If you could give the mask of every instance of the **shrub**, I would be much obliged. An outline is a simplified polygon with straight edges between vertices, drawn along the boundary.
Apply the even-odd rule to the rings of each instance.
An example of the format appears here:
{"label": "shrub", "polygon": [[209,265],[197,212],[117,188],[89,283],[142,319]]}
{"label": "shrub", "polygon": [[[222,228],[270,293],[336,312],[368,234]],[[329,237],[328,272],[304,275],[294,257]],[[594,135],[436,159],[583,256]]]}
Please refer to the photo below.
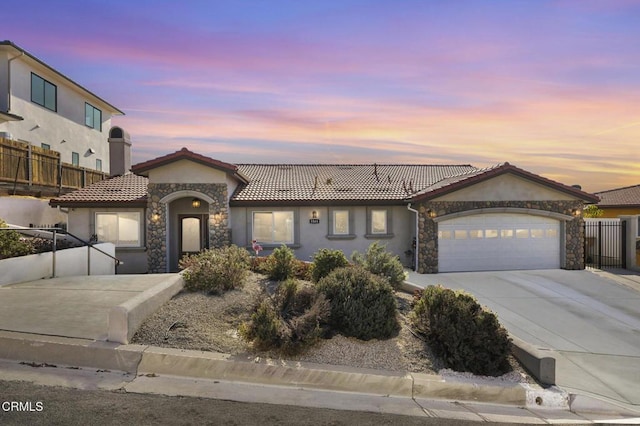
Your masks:
{"label": "shrub", "polygon": [[436,354],[440,356],[448,367],[458,371],[468,371],[476,374],[497,376],[510,371],[508,356],[510,352],[510,340],[506,331],[499,323],[495,315],[481,307],[472,295],[461,292],[457,292],[438,286],[429,286],[424,291],[421,298],[416,302],[410,317],[414,327],[425,336]]}
{"label": "shrub", "polygon": [[365,269],[374,274],[386,278],[395,291],[399,289],[405,279],[404,269],[398,257],[385,250],[385,246],[377,242],[373,242],[368,248],[364,256],[357,251],[352,254],[352,261],[356,264],[361,266]]}
{"label": "shrub", "polygon": [[303,261],[295,258],[294,263],[294,272],[293,270],[294,277],[300,280],[310,281],[312,276],[313,267],[313,263]]}
{"label": "shrub", "polygon": [[331,304],[331,314],[330,323],[333,329],[345,335],[367,340],[374,338],[389,338],[399,330],[399,324],[397,320],[397,308],[394,291],[387,281],[359,267],[346,267],[336,269],[320,280],[317,286],[318,290],[324,294]]}
{"label": "shrub", "polygon": [[294,279],[289,279],[280,283],[274,295],[262,301],[252,315],[250,321],[241,325],[239,330],[242,337],[253,343],[254,347],[262,350],[275,349],[285,353],[294,353],[316,342],[324,334],[325,328],[330,312],[329,304],[322,294],[318,293],[314,287],[302,286]]}
{"label": "shrub", "polygon": [[269,265],[269,257],[253,257],[251,260],[251,271],[264,275],[268,275]]}
{"label": "shrub", "polygon": [[294,269],[295,257],[293,252],[290,248],[283,244],[281,247],[274,249],[273,253],[269,256],[267,269],[269,278],[273,280],[283,281],[294,277]]}
{"label": "shrub", "polygon": [[316,283],[320,281],[320,279],[326,276],[335,269],[347,266],[349,263],[344,253],[340,250],[332,250],[324,248],[316,252],[313,257],[313,268],[311,276],[312,281]]}
{"label": "shrub", "polygon": [[234,246],[210,249],[194,255],[187,256],[180,261],[180,267],[186,271],[183,274],[186,289],[190,291],[205,291],[212,294],[219,294],[225,291],[237,288],[242,286],[248,273],[250,260],[249,253],[245,249]]}
{"label": "shrub", "polygon": [[[0,231],[0,259],[8,258],[27,255],[32,253],[31,246],[23,240],[18,232],[13,230],[6,231]],[[0,228],[6,228],[7,224],[2,220],[0,220]]]}

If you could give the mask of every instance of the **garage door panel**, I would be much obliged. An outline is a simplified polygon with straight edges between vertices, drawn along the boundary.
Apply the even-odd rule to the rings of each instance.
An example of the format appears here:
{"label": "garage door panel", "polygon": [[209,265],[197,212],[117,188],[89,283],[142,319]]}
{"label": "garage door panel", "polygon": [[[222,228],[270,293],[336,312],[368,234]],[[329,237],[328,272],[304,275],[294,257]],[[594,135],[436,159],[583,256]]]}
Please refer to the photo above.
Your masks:
{"label": "garage door panel", "polygon": [[439,268],[441,272],[487,270],[541,269],[560,268],[560,254],[559,221],[549,218],[518,214],[483,214],[444,221],[438,224]]}

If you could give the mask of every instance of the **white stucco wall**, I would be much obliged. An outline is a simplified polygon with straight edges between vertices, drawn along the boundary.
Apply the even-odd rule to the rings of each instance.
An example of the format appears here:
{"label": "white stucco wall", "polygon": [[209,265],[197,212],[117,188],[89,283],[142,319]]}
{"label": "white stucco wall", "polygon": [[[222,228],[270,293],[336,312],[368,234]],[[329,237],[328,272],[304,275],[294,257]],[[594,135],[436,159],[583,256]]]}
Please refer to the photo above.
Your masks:
{"label": "white stucco wall", "polygon": [[[10,284],[37,280],[52,277],[54,267],[53,258],[53,253],[51,252],[0,260],[0,286]],[[85,247],[78,247],[73,249],[58,250],[55,255],[55,276],[58,277],[87,275],[88,269],[87,257],[89,248]],[[115,273],[115,263],[112,259],[97,251],[92,249],[90,255],[90,275],[111,275]],[[112,256],[115,254],[115,246],[110,243],[97,244],[96,247]]]}
{"label": "white stucco wall", "polygon": [[[107,142],[112,116],[111,108],[103,102],[60,77],[45,67],[23,56],[11,62],[11,82],[10,113],[23,117],[23,121],[0,122],[0,131],[11,132],[12,138],[40,147],[42,143],[50,144],[51,149],[60,152],[62,161],[68,163],[72,161],[72,152],[79,153],[79,166],[96,169],[96,159],[102,159],[102,171],[109,172],[109,148]],[[57,111],[52,111],[31,101],[31,71],[57,86]],[[85,101],[102,111],[102,131],[90,128],[85,125]],[[1,90],[6,94],[6,54],[3,69],[5,81]],[[2,97],[7,110],[7,96]],[[89,153],[88,149],[93,149],[96,153]]]}
{"label": "white stucco wall", "polygon": [[511,174],[504,174],[443,196],[435,199],[432,201],[533,201],[556,200],[576,200],[577,198],[562,192],[556,191],[544,186]]}
{"label": "white stucco wall", "polygon": [[48,205],[48,199],[43,199],[31,197],[15,196],[4,196],[0,198],[0,218],[10,224],[28,227],[32,224],[36,227],[42,225],[54,225],[58,223],[67,223],[67,214],[56,208],[53,208]]}

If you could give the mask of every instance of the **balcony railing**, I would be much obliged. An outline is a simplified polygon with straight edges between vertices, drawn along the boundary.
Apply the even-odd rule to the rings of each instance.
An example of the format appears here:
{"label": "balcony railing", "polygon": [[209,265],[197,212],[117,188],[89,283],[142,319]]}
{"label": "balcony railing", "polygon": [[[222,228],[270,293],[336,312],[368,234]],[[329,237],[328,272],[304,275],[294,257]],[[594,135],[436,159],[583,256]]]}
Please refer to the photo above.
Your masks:
{"label": "balcony railing", "polygon": [[0,138],[0,181],[12,183],[14,187],[14,192],[18,184],[23,185],[55,188],[59,191],[63,189],[75,189],[84,187],[106,178],[106,174],[102,172],[72,165],[61,161],[61,157],[59,152],[42,148],[10,139]]}

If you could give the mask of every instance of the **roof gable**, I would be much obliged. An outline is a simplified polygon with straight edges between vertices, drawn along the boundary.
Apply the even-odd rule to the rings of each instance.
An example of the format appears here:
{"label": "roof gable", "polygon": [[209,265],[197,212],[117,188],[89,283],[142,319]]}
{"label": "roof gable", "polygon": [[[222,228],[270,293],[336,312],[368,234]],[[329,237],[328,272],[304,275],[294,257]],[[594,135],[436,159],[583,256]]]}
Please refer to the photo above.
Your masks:
{"label": "roof gable", "polygon": [[183,160],[187,160],[223,171],[233,175],[242,182],[247,182],[247,178],[240,174],[237,166],[232,164],[213,159],[193,152],[184,147],[179,151],[149,160],[132,166],[132,172],[137,174],[148,175],[149,171],[163,166]]}
{"label": "roof gable", "polygon": [[569,186],[532,173],[512,165],[508,162],[484,169],[477,169],[468,173],[458,175],[449,177],[427,188],[410,198],[410,201],[414,202],[425,201],[440,197],[478,184],[506,174],[510,174],[529,181],[543,186],[551,190],[556,191],[587,202],[597,202],[598,198],[595,195],[587,193],[575,187]]}

